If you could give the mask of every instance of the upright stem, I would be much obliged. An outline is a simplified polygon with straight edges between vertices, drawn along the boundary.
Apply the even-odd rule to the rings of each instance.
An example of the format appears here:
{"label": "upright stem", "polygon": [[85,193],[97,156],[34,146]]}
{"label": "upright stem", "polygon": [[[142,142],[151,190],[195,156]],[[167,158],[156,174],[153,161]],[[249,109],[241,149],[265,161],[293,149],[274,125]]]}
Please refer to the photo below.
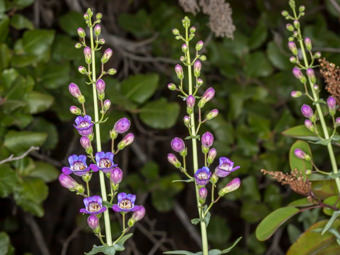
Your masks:
{"label": "upright stem", "polygon": [[[97,152],[100,152],[102,150],[101,145],[100,128],[100,124],[98,123],[99,119],[98,103],[96,87],[96,75],[95,58],[95,54],[93,34],[93,28],[91,23],[90,25],[90,31],[91,49],[92,65],[91,63],[92,71],[92,81],[94,108],[95,133],[96,141]],[[110,225],[109,211],[107,209],[104,213],[104,217],[105,231],[106,241],[107,245],[111,246],[112,244],[111,226]],[[107,196],[105,183],[105,179],[104,175],[102,171],[99,171],[100,185],[102,198],[105,203],[107,200]]]}
{"label": "upright stem", "polygon": [[[319,99],[317,94],[314,88],[314,84],[311,81],[309,77],[308,79],[309,83],[318,114],[325,139],[329,139],[329,135],[327,127],[321,107],[319,103]],[[327,143],[327,147],[334,175],[335,174],[339,173],[338,172],[337,162],[336,161],[333,149],[331,142]],[[309,65],[301,35],[301,31],[300,29],[298,30],[299,36],[299,42],[304,61],[305,67],[308,69]],[[340,192],[340,179],[336,178],[335,180],[338,191],[339,194]]]}
{"label": "upright stem", "polygon": [[[198,207],[198,212],[200,220],[201,233],[202,249],[203,255],[208,255],[208,246],[207,233],[206,224],[203,218],[203,209],[200,204],[199,199],[199,193],[197,185],[195,185],[196,199]],[[188,85],[189,95],[192,95],[193,91],[192,78],[192,71],[190,55],[189,43],[188,34],[188,28],[186,28],[186,43],[188,48],[187,52],[187,56],[188,80]],[[197,144],[197,140],[196,138],[192,138],[192,143],[193,163],[193,167],[194,173],[198,168],[198,159]],[[191,126],[191,133],[193,137],[196,137],[196,128],[194,111],[190,114]]]}

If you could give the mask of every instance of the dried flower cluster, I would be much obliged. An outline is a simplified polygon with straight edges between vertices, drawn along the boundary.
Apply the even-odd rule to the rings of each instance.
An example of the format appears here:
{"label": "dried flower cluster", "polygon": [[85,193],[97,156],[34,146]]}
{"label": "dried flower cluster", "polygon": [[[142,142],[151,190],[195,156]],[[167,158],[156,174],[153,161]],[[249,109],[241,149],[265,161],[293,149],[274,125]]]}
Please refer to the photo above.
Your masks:
{"label": "dried flower cluster", "polygon": [[233,38],[233,36],[235,29],[232,18],[232,10],[229,3],[226,3],[225,0],[199,0],[199,3],[197,2],[198,0],[179,0],[179,4],[181,5],[185,12],[189,12],[195,14],[200,10],[199,6],[201,6],[203,13],[209,15],[209,27],[214,33],[217,37],[224,37]]}
{"label": "dried flower cluster", "polygon": [[328,61],[324,58],[323,58],[319,60],[320,64],[320,72],[326,83],[326,88],[329,93],[336,99],[338,105],[339,103],[340,105],[340,67],[335,65],[335,64]]}

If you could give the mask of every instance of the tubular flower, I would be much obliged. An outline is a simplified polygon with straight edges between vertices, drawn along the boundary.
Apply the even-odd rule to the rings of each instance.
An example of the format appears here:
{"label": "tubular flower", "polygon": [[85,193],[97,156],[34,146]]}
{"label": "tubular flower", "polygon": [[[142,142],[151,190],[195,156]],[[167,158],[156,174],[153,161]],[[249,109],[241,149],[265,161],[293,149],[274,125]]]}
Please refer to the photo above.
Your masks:
{"label": "tubular flower", "polygon": [[123,192],[121,193],[119,193],[117,197],[118,198],[118,202],[112,206],[112,209],[116,212],[128,212],[135,211],[139,209],[139,207],[134,204],[136,199],[136,195],[132,194],[127,194]]}
{"label": "tubular flower", "polygon": [[84,155],[75,155],[75,154],[68,157],[68,161],[70,165],[69,167],[64,167],[62,168],[62,172],[66,175],[74,174],[80,176],[84,175],[88,172],[90,171],[90,167],[87,166],[86,160],[86,156]]}
{"label": "tubular flower", "polygon": [[219,177],[223,178],[227,176],[231,173],[235,171],[241,167],[239,166],[234,167],[234,162],[229,159],[230,158],[224,157],[220,157],[219,160],[219,164],[215,170],[215,174]]}
{"label": "tubular flower", "polygon": [[87,197],[83,199],[83,203],[84,201],[85,208],[80,209],[80,212],[86,214],[98,214],[103,213],[106,209],[107,208],[102,205],[102,199],[100,196],[96,195],[95,196]]}
{"label": "tubular flower", "polygon": [[95,156],[96,164],[91,164],[90,166],[93,171],[97,171],[100,170],[104,172],[105,173],[111,172],[117,165],[116,163],[115,165],[113,161],[114,155],[112,152],[97,152]]}
{"label": "tubular flower", "polygon": [[75,119],[75,123],[74,126],[77,130],[80,135],[83,136],[87,136],[91,134],[92,134],[93,130],[93,126],[94,124],[92,122],[91,116],[87,115],[83,116],[79,116]]}
{"label": "tubular flower", "polygon": [[197,185],[199,185],[203,186],[209,183],[211,175],[211,173],[208,167],[203,167],[199,169],[195,172],[195,178]]}

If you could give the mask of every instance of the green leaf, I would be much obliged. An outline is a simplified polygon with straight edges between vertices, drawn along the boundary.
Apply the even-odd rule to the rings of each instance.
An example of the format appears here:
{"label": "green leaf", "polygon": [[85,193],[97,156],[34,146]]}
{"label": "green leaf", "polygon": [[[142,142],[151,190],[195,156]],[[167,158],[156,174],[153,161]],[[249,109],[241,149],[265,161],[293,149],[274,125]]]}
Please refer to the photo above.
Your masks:
{"label": "green leaf", "polygon": [[0,22],[0,42],[5,42],[7,38],[9,29],[9,24],[10,20],[9,20],[8,16],[4,16],[4,17]]}
{"label": "green leaf", "polygon": [[29,127],[30,131],[41,132],[47,133],[47,138],[45,142],[42,146],[42,148],[51,150],[55,148],[58,142],[59,135],[57,129],[55,125],[50,122],[49,122],[43,118],[37,117],[39,118],[34,118],[34,120],[30,126]]}
{"label": "green leaf", "polygon": [[1,164],[3,165],[0,165],[0,197],[4,198],[5,197],[9,196],[12,193],[16,186],[18,181],[15,171],[5,164]]}
{"label": "green leaf", "polygon": [[74,11],[71,11],[66,14],[60,17],[59,20],[59,24],[62,29],[67,33],[72,36],[76,36],[77,34],[77,28],[79,27],[83,27],[85,26],[85,22],[82,14],[79,13]]}
{"label": "green leaf", "polygon": [[178,117],[180,108],[177,103],[171,103],[167,102],[165,98],[162,98],[155,101],[150,102],[140,109],[140,117],[143,122],[153,128],[164,129],[170,128],[175,124]]}
{"label": "green leaf", "polygon": [[34,29],[33,23],[28,19],[24,16],[20,14],[15,14],[11,19],[11,26],[19,30],[22,29]]}
{"label": "green leaf", "polygon": [[331,217],[328,221],[324,227],[321,232],[321,235],[324,235],[333,225],[335,221],[338,217],[340,215],[340,211],[334,211]]}
{"label": "green leaf", "polygon": [[[339,210],[340,208],[340,201],[338,200],[338,196],[332,196],[327,198],[322,202],[325,204],[334,206],[338,208]],[[326,215],[331,216],[333,214],[333,210],[329,208],[325,207],[324,206],[323,211]]]}
{"label": "green leaf", "polygon": [[0,68],[1,70],[7,68],[10,62],[11,58],[12,55],[10,50],[6,44],[0,44]]}
{"label": "green leaf", "polygon": [[296,157],[294,153],[295,149],[300,149],[310,156],[312,159],[312,153],[310,147],[308,143],[300,140],[298,140],[291,146],[289,156],[289,161],[291,170],[293,170],[297,169],[303,175],[305,175],[305,171],[307,170],[311,170],[312,169],[312,165],[311,161],[307,161],[303,159]]}
{"label": "green leaf", "polygon": [[285,55],[282,49],[273,41],[269,43],[268,42],[266,53],[268,58],[275,67],[281,70],[286,70],[290,68],[291,66],[291,64],[288,59],[287,55]]}
{"label": "green leaf", "polygon": [[263,219],[256,229],[256,236],[258,240],[263,241],[264,241],[270,238],[279,227],[289,219],[298,213],[299,211],[298,209],[294,207],[289,206],[287,207],[283,207],[276,210],[272,212]]}
{"label": "green leaf", "polygon": [[39,217],[42,217],[44,213],[42,206],[42,202],[47,198],[48,194],[48,188],[46,184],[40,179],[34,178],[26,178],[22,184],[18,186],[18,190],[16,190],[14,194],[14,198],[17,204],[22,207],[25,211],[29,212]]}
{"label": "green leaf", "polygon": [[[286,255],[308,255],[313,254],[316,250],[320,254],[327,255],[340,254],[340,245],[333,251],[335,253],[324,253],[330,246],[336,245],[335,238],[332,234],[328,233],[322,235],[314,230],[324,227],[327,221],[325,220],[316,223],[309,228],[303,233],[299,237],[296,242],[291,245]],[[338,228],[340,225],[340,220],[336,220],[333,226],[334,228]]]}
{"label": "green leaf", "polygon": [[32,3],[33,5],[34,0],[16,0],[8,2],[10,3],[8,7],[8,8],[12,9],[13,8],[18,9],[22,9],[31,5]]}
{"label": "green leaf", "polygon": [[137,13],[132,15],[133,14],[122,13],[118,18],[118,22],[119,26],[120,26],[127,31],[138,37],[145,37],[151,34],[153,30],[152,29],[152,23],[149,15],[144,9],[140,9]]}
{"label": "green leaf", "polygon": [[9,236],[4,232],[0,232],[0,254],[6,255],[10,255],[14,254],[14,249],[11,244]]}
{"label": "green leaf", "polygon": [[307,198],[302,198],[300,199],[299,199],[289,203],[288,205],[290,206],[297,207],[304,207],[313,205],[312,201],[311,203]]}
{"label": "green leaf", "polygon": [[195,253],[183,250],[177,250],[173,251],[169,251],[162,253],[165,254],[169,254],[184,255],[197,255],[200,253]]}
{"label": "green leaf", "polygon": [[193,218],[192,220],[191,218],[191,223],[194,225],[196,225],[200,223],[201,222],[200,218]]}
{"label": "green leaf", "polygon": [[221,251],[221,254],[225,254],[228,253],[241,241],[242,237],[239,237],[231,246],[226,249],[225,249]]}
{"label": "green leaf", "polygon": [[4,146],[7,148],[11,151],[16,153],[28,150],[31,146],[40,146],[46,141],[47,135],[46,133],[35,132],[25,131],[17,131],[11,130],[5,135]]}
{"label": "green leaf", "polygon": [[320,139],[312,132],[303,125],[299,125],[294,127],[293,127],[286,130],[282,132],[283,135],[299,139],[314,141],[316,141]]}
{"label": "green leaf", "polygon": [[231,231],[229,227],[228,226],[226,219],[216,215],[211,220],[210,225],[207,231],[208,231],[208,240],[214,244],[219,247],[225,243],[227,243],[231,235]]}
{"label": "green leaf", "polygon": [[325,199],[331,196],[339,194],[338,193],[337,188],[335,182],[332,180],[326,180],[324,181],[313,181],[312,184],[312,190],[315,195],[320,199]]}
{"label": "green leaf", "polygon": [[256,52],[246,56],[246,64],[245,62],[244,70],[247,76],[254,77],[266,77],[270,75],[273,71],[273,69],[270,63],[263,52]]}
{"label": "green leaf", "polygon": [[94,245],[90,252],[85,253],[85,255],[94,255],[100,253],[102,253],[106,255],[115,255],[116,253],[116,247],[114,246],[98,246]]}
{"label": "green leaf", "polygon": [[55,31],[51,30],[35,29],[34,30],[26,31],[23,36],[22,42],[24,51],[29,54],[31,54],[40,57],[46,54],[49,50],[54,38]]}
{"label": "green leaf", "polygon": [[45,65],[41,68],[39,77],[44,87],[50,89],[55,89],[65,85],[69,80],[70,64],[69,62],[59,63],[52,62],[47,65]]}
{"label": "green leaf", "polygon": [[259,47],[264,43],[266,39],[268,34],[266,25],[264,21],[263,16],[259,21],[259,22],[255,29],[252,33],[249,39],[249,48],[253,50]]}
{"label": "green leaf", "polygon": [[153,161],[150,161],[145,164],[141,170],[141,172],[145,178],[149,181],[156,180],[159,178],[159,168],[158,164]]}
{"label": "green leaf", "polygon": [[57,179],[58,175],[59,175],[59,171],[53,166],[52,165],[42,161],[35,161],[34,163],[34,167],[28,174],[28,176],[32,177],[36,177],[41,179],[45,182],[51,182]]}
{"label": "green leaf", "polygon": [[247,203],[243,203],[241,211],[241,215],[242,219],[243,219],[250,223],[254,223],[261,220],[267,213],[268,215],[268,208],[265,204],[257,202],[250,200],[251,201],[247,201]]}
{"label": "green leaf", "polygon": [[136,74],[138,75],[131,76],[123,81],[121,85],[121,91],[124,96],[129,99],[137,103],[141,104],[143,103],[153,95],[156,90],[158,86],[159,79],[159,75],[157,74]]}
{"label": "green leaf", "polygon": [[40,92],[34,91],[32,91],[27,94],[26,100],[28,104],[28,108],[30,113],[33,114],[39,113],[45,111],[51,107],[54,101],[54,99],[51,95],[47,94],[44,94]]}

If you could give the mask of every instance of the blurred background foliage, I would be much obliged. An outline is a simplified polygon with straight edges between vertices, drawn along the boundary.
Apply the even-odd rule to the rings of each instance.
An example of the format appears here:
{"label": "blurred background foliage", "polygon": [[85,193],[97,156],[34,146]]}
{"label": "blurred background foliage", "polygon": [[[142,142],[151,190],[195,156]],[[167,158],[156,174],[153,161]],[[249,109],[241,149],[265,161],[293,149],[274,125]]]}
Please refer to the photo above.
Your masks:
{"label": "blurred background foliage", "polygon": [[[216,147],[220,155],[231,157],[241,168],[238,172],[243,180],[241,189],[230,195],[214,209],[214,215],[208,228],[210,245],[216,248],[224,248],[239,236],[245,237],[232,254],[238,255],[255,254],[283,254],[294,240],[315,221],[320,212],[316,210],[304,213],[280,230],[266,243],[257,242],[254,232],[257,223],[271,211],[299,197],[290,191],[261,176],[260,169],[289,171],[288,152],[293,140],[280,134],[283,130],[303,122],[298,111],[303,100],[290,100],[290,91],[300,86],[291,74],[285,21],[280,14],[287,6],[287,0],[230,1],[233,21],[236,28],[233,39],[215,37],[208,25],[209,17],[203,13],[185,14],[178,2],[169,0],[105,0],[101,1],[87,0],[0,0],[0,160],[12,155],[19,156],[33,146],[39,146],[40,150],[33,150],[28,157],[0,165],[0,254],[79,254],[88,250],[96,240],[87,232],[84,219],[78,213],[83,201],[61,188],[55,180],[68,155],[82,152],[77,136],[72,126],[73,117],[68,110],[73,102],[66,85],[72,81],[80,85],[84,95],[91,95],[76,68],[83,62],[82,52],[74,48],[77,27],[83,26],[82,13],[89,7],[103,13],[104,35],[107,45],[115,50],[110,65],[118,69],[117,76],[106,80],[108,89],[107,94],[113,105],[103,136],[105,142],[109,140],[108,132],[115,121],[125,113],[133,122],[133,129],[137,137],[132,149],[124,151],[118,162],[125,173],[124,189],[137,192],[138,202],[146,205],[148,214],[146,220],[136,226],[134,240],[129,240],[125,254],[159,254],[168,249],[199,250],[199,231],[188,223],[196,214],[193,189],[171,181],[181,177],[167,162],[166,156],[170,149],[171,137],[184,135],[185,129],[179,118],[185,110],[167,89],[166,83],[175,80],[173,68],[180,55],[180,43],[173,38],[171,28],[180,27],[183,16],[188,14],[198,30],[197,36],[206,43],[207,60],[204,65],[205,83],[216,87],[217,95],[209,107],[220,109],[220,116],[207,125],[216,136]],[[308,7],[304,20],[305,34],[312,38],[314,47],[334,63],[340,63],[340,37],[336,34],[339,23],[339,13],[334,6],[334,1],[306,0],[297,2]],[[327,162],[327,156],[316,149],[313,157],[320,162]],[[118,219],[113,219],[113,231],[118,234]]]}

